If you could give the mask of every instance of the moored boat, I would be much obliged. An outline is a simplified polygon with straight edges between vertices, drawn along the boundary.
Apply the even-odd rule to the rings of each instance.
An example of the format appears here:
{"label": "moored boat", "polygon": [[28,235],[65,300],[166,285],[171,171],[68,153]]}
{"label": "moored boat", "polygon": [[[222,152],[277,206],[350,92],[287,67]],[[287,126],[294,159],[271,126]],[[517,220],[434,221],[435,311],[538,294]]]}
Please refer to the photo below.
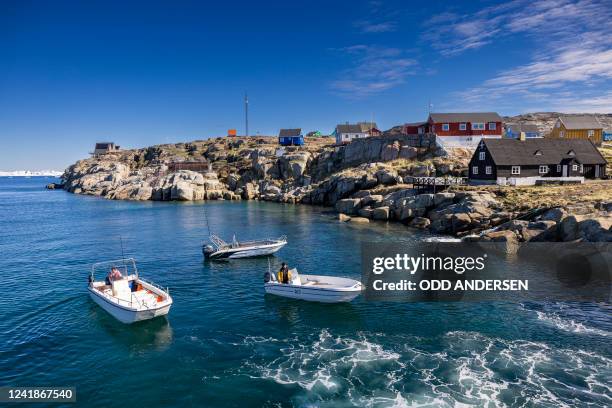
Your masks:
{"label": "moored boat", "polygon": [[296,268],[289,271],[291,275],[290,283],[282,283],[271,273],[266,274],[267,278],[264,287],[266,293],[290,298],[327,303],[332,303],[349,302],[358,296],[362,290],[362,285],[359,281],[348,278],[319,275],[299,275]]}
{"label": "moored boat", "polygon": [[[89,280],[89,290],[91,298],[102,308],[118,320],[127,324],[150,319],[168,314],[173,301],[169,293],[168,289],[164,289],[154,283],[146,281],[139,277],[134,258],[102,262],[93,265]],[[95,281],[95,272],[108,271],[107,279],[100,281]]]}
{"label": "moored boat", "polygon": [[286,245],[287,241],[285,236],[274,239],[269,239],[246,241],[237,241],[234,236],[232,243],[227,243],[215,235],[210,235],[211,244],[204,244],[202,250],[206,259],[230,259],[254,257],[265,256],[270,255],[276,252]]}

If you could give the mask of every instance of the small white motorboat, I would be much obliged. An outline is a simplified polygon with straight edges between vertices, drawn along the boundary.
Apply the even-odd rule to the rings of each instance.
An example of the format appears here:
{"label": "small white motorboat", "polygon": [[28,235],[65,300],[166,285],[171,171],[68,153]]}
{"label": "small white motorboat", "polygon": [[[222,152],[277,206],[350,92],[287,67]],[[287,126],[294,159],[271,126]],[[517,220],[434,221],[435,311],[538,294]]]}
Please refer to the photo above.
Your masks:
{"label": "small white motorboat", "polygon": [[280,283],[273,273],[267,273],[264,288],[266,293],[296,299],[328,303],[350,302],[362,292],[362,283],[353,279],[338,277],[319,275],[299,275],[297,269],[290,269],[291,279],[289,283]]}
{"label": "small white motorboat", "polygon": [[254,257],[271,255],[279,250],[288,243],[285,235],[276,239],[268,239],[249,241],[236,241],[235,235],[231,244],[224,241],[216,235],[211,235],[210,238],[211,243],[203,245],[202,251],[206,259],[230,259]]}
{"label": "small white motorboat", "polygon": [[[131,323],[167,315],[173,302],[168,290],[140,278],[133,258],[114,261],[107,261],[94,264],[89,279],[89,290],[91,298],[101,307],[115,318],[124,323]],[[100,281],[95,281],[95,275],[96,271],[105,273],[107,279]]]}

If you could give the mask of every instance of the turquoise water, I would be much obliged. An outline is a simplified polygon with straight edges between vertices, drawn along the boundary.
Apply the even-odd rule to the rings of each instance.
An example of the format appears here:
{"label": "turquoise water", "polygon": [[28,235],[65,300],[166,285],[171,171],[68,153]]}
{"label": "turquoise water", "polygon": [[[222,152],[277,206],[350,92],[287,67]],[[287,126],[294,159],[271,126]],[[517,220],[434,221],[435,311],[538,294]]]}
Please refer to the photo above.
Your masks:
{"label": "turquoise water", "polygon": [[[235,231],[241,239],[287,234],[290,243],[270,260],[275,269],[283,259],[305,273],[330,273],[358,278],[361,241],[407,241],[423,238],[399,225],[355,226],[336,222],[335,215],[322,208],[254,202],[146,203],[112,201],[41,189],[51,179],[0,178],[0,385],[27,386],[77,386],[77,406],[100,407],[143,406],[152,407],[259,407],[294,406],[298,407],[399,406],[453,406],[460,403],[481,406],[612,406],[612,320],[609,305],[594,304],[434,303],[411,304],[366,302],[360,298],[346,305],[322,305],[264,296],[262,282],[269,263],[267,258],[216,263],[204,262],[200,251],[201,240],[207,235],[202,206],[206,205],[212,230],[229,240]],[[175,302],[167,318],[126,326],[119,323],[90,301],[85,287],[91,263],[121,257],[120,235],[127,255],[137,258],[142,276],[169,287]]]}

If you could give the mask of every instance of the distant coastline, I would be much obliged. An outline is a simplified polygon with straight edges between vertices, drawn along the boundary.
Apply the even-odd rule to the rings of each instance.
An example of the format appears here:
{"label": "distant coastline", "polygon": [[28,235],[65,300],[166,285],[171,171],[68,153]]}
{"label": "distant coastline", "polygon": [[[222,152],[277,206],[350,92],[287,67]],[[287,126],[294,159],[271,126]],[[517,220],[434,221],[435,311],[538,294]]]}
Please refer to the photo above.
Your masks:
{"label": "distant coastline", "polygon": [[48,170],[35,171],[25,170],[19,170],[15,171],[0,171],[0,177],[40,177],[38,176],[47,177],[60,177],[63,173],[62,171]]}

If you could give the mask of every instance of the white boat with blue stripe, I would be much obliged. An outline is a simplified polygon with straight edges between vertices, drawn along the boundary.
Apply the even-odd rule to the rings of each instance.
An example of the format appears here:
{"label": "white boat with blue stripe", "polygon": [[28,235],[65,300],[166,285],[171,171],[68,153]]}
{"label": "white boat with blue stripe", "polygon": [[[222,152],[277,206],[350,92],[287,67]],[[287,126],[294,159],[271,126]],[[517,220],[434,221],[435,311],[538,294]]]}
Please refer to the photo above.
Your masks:
{"label": "white boat with blue stripe", "polygon": [[215,260],[245,258],[267,256],[275,253],[288,243],[285,235],[275,239],[266,239],[250,241],[237,241],[234,235],[232,242],[228,243],[224,241],[216,235],[210,235],[210,244],[204,244],[202,250],[205,258]]}
{"label": "white boat with blue stripe", "polygon": [[288,283],[282,283],[271,273],[266,274],[266,280],[264,287],[265,293],[294,299],[327,303],[333,303],[350,302],[362,292],[362,285],[359,281],[348,278],[319,275],[299,275],[297,269],[290,269],[290,279]]}

